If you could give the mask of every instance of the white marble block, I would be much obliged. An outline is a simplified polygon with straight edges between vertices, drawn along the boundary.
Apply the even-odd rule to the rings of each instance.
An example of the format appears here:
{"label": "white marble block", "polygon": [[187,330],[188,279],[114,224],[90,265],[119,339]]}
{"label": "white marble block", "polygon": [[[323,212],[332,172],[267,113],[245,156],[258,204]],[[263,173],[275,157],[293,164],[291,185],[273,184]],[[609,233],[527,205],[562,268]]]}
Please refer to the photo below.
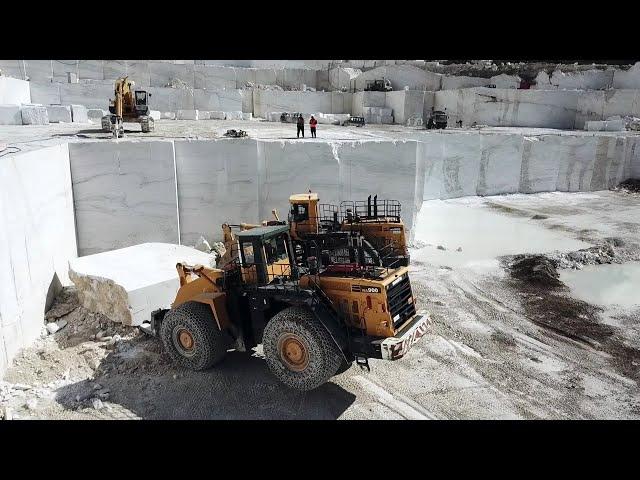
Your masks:
{"label": "white marble block", "polygon": [[21,106],[22,125],[45,125],[49,124],[49,120],[48,115],[47,108],[43,106],[37,106],[33,105],[25,106]]}
{"label": "white marble block", "polygon": [[88,123],[88,119],[87,108],[83,105],[71,105],[72,117],[74,123]]}
{"label": "white marble block", "polygon": [[250,112],[247,113],[243,112],[242,115],[242,119],[245,120],[252,120],[253,118],[253,114]]}
{"label": "white marble block", "polygon": [[189,110],[179,109],[177,112],[177,119],[180,120],[198,120],[199,116],[198,114],[198,110]]}
{"label": "white marble block", "polygon": [[230,111],[226,112],[226,119],[229,120],[241,120],[243,119],[242,112],[240,111]]}
{"label": "white marble block", "polygon": [[177,263],[196,264],[211,266],[214,256],[187,246],[162,243],[146,243],[128,247],[69,260],[69,276],[76,287],[81,304],[90,311],[102,314],[113,321],[127,325],[139,325],[151,319],[151,312],[161,308],[170,308],[179,287],[179,278],[175,267]]}
{"label": "white marble block", "polygon": [[211,119],[210,112],[208,111],[198,110],[198,120],[207,120]]}
{"label": "white marble block", "polygon": [[49,118],[49,122],[53,123],[57,123],[61,122],[68,123],[72,122],[72,118],[71,107],[67,105],[51,105],[46,107],[48,114]]}
{"label": "white marble block", "polygon": [[221,111],[211,111],[210,114],[210,119],[223,120],[227,119],[226,118],[226,116],[225,112]]}
{"label": "white marble block", "polygon": [[175,120],[176,118],[176,113],[171,111],[167,112],[162,112],[161,115],[161,119],[166,119]]}
{"label": "white marble block", "polygon": [[87,112],[87,116],[89,121],[93,122],[100,123],[103,116],[107,115],[110,112],[100,109],[88,109]]}
{"label": "white marble block", "polygon": [[19,105],[0,105],[0,125],[22,125],[22,121],[21,108]]}
{"label": "white marble block", "polygon": [[156,110],[151,110],[150,109],[149,116],[155,120],[160,120],[161,118],[161,112]]}

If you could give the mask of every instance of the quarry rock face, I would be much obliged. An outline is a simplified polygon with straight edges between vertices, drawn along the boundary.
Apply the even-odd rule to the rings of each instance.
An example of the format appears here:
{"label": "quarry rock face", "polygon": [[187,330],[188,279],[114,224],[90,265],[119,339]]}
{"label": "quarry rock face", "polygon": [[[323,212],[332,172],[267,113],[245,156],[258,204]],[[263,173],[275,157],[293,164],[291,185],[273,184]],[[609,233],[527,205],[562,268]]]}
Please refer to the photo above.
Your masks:
{"label": "quarry rock face", "polygon": [[88,310],[104,315],[114,322],[135,326],[139,325],[150,319],[151,312],[160,308],[170,308],[179,287],[179,279],[175,267],[177,263],[210,265],[214,257],[190,247],[163,243],[145,243],[129,247],[73,259],[69,260],[69,277],[76,286],[80,303]]}

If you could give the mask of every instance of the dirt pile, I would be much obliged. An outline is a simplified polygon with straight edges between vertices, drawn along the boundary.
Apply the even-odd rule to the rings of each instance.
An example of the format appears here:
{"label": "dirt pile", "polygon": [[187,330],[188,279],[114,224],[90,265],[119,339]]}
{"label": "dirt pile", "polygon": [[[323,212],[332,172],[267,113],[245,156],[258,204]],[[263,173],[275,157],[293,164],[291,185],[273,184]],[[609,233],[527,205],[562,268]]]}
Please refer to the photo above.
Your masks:
{"label": "dirt pile", "polygon": [[[96,418],[97,413],[108,415],[112,407],[108,401],[114,388],[108,386],[109,372],[122,370],[151,369],[146,364],[156,364],[163,367],[155,340],[150,339],[136,328],[114,323],[103,315],[90,312],[79,305],[75,287],[66,287],[58,296],[45,316],[46,325],[56,324],[61,326],[51,334],[45,328],[41,337],[35,341],[33,346],[20,352],[0,383],[0,417],[7,419],[34,418],[66,418],[65,411],[74,411],[76,418]],[[154,357],[151,363],[144,353],[146,346]]]}
{"label": "dirt pile", "polygon": [[508,262],[507,267],[510,271],[511,275],[521,281],[551,287],[558,287],[563,285],[559,279],[559,275],[552,261],[544,255],[516,255],[512,260]]}

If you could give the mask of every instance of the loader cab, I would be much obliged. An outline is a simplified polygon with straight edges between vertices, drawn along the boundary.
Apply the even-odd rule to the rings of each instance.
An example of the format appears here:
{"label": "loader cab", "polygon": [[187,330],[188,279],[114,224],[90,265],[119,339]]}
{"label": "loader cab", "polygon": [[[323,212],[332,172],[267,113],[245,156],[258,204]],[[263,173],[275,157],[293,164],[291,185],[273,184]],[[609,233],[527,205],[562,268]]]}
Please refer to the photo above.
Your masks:
{"label": "loader cab", "polygon": [[253,285],[260,286],[280,283],[297,279],[297,272],[293,256],[293,252],[288,225],[277,225],[275,226],[265,226],[239,232],[237,235],[242,282],[245,285]]}
{"label": "loader cab", "polygon": [[291,226],[291,235],[296,240],[299,234],[317,234],[319,230],[319,221],[318,204],[319,198],[317,193],[300,194],[291,195],[289,199],[290,203],[290,207],[289,222]]}

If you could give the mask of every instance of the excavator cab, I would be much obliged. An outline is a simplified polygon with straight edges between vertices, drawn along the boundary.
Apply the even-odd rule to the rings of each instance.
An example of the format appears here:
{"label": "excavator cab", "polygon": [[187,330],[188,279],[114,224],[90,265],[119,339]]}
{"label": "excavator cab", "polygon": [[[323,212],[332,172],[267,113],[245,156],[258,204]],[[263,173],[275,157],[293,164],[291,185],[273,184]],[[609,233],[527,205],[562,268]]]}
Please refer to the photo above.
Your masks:
{"label": "excavator cab", "polygon": [[243,284],[262,286],[272,284],[278,284],[298,278],[288,226],[284,225],[272,225],[259,227],[239,232],[236,236],[238,241],[240,269]]}
{"label": "excavator cab", "polygon": [[148,99],[151,95],[151,94],[145,91],[139,90],[134,91],[135,99],[135,110],[138,115],[148,115],[149,112]]}

